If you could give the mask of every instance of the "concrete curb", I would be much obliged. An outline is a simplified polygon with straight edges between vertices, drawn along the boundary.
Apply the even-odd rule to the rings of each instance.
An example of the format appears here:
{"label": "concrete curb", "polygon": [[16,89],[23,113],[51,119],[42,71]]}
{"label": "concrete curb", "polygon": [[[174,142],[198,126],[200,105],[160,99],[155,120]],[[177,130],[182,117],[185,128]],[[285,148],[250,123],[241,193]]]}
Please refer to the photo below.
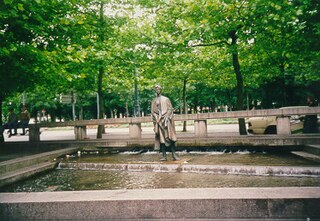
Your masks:
{"label": "concrete curb", "polygon": [[10,160],[6,161],[0,162],[0,187],[10,184],[23,179],[27,178],[41,172],[56,168],[57,162],[54,161],[54,159],[60,156],[74,152],[78,149],[74,148],[69,148],[67,149],[63,149],[52,151],[42,153],[33,155]]}
{"label": "concrete curb", "polygon": [[320,167],[306,167],[284,166],[248,166],[250,165],[242,166],[238,165],[234,166],[226,165],[197,165],[175,164],[162,164],[157,163],[151,164],[152,163],[146,164],[143,163],[139,164],[118,164],[96,163],[63,163],[63,162],[58,165],[58,169],[70,169],[93,170],[110,170],[148,172],[174,172],[206,174],[224,174],[239,175],[262,176],[287,176],[294,177],[292,176],[303,177],[320,177]]}
{"label": "concrete curb", "polygon": [[320,156],[320,144],[318,145],[309,145],[305,146],[303,150],[309,153],[314,154],[318,156]]}
{"label": "concrete curb", "polygon": [[221,188],[187,189],[156,189],[122,190],[88,191],[55,192],[21,193],[0,193],[0,216],[2,220],[47,220],[51,219],[60,220],[66,219],[71,220],[83,220],[106,219],[112,220],[119,219],[220,219],[224,218],[241,219],[245,218],[264,219],[316,219],[320,218],[320,187],[282,187],[278,188]]}
{"label": "concrete curb", "polygon": [[14,183],[21,180],[26,179],[32,176],[45,171],[52,170],[56,167],[57,163],[55,162],[45,162],[43,163],[42,163],[25,168],[20,169],[13,172],[8,173],[0,177],[0,187]]}
{"label": "concrete curb", "polygon": [[8,172],[15,171],[15,170],[38,164],[39,163],[48,161],[52,161],[53,159],[63,155],[73,153],[71,152],[76,152],[77,148],[69,148],[65,149],[61,149],[52,151],[42,152],[44,153],[34,154],[29,156],[21,157],[1,162],[0,163],[0,176]]}

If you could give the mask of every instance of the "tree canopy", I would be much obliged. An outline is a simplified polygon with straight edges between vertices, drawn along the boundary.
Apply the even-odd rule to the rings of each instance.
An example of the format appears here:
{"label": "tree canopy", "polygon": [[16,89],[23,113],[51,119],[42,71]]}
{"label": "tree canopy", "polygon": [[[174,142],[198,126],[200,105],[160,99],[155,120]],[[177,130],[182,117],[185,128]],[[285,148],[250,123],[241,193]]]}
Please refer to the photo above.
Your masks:
{"label": "tree canopy", "polygon": [[[264,108],[304,104],[306,95],[312,95],[319,99],[320,89],[320,21],[319,2],[314,0],[276,1],[255,0],[249,1],[238,0],[87,0],[0,0],[0,115],[5,115],[10,104],[17,108],[22,93],[27,94],[27,103],[34,115],[44,107],[53,116],[68,118],[69,105],[59,103],[59,94],[77,93],[77,116],[84,119],[111,117],[117,114],[132,116],[135,102],[139,102],[141,112],[149,114],[154,84],[162,84],[165,94],[170,97],[177,112],[184,113],[194,111],[217,111],[228,105],[229,109],[239,110],[258,105]],[[100,115],[97,116],[97,93],[99,98]],[[139,93],[135,95],[135,83]]]}

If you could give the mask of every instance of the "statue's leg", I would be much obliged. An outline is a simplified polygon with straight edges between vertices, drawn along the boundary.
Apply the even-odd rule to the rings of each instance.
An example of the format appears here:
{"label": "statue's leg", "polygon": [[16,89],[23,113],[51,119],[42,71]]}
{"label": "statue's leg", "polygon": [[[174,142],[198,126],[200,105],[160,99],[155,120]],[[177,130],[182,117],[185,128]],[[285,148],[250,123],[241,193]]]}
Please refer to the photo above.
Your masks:
{"label": "statue's leg", "polygon": [[171,144],[171,146],[172,156],[173,160],[180,160],[178,156],[176,155],[175,148],[175,143]]}
{"label": "statue's leg", "polygon": [[166,148],[167,147],[163,144],[161,144],[160,149],[161,147],[162,155],[162,159],[161,157],[160,161],[167,161]]}

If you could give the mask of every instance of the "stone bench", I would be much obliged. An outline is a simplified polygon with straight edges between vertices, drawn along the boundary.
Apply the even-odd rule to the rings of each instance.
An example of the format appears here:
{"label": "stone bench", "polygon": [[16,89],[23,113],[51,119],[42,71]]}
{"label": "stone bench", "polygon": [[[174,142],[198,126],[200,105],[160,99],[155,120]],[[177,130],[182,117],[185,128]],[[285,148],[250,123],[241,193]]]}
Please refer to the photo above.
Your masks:
{"label": "stone bench", "polygon": [[[250,110],[242,111],[216,112],[192,114],[181,114],[175,115],[174,120],[177,121],[194,121],[194,132],[196,138],[208,137],[207,126],[207,120],[212,119],[235,118],[261,117],[264,116],[277,116],[277,135],[291,135],[290,124],[290,115],[320,114],[320,107],[308,107],[306,108],[275,109]],[[45,127],[65,127],[70,126],[75,128],[75,140],[84,140],[87,136],[87,126],[107,125],[114,124],[129,124],[129,137],[132,139],[141,139],[141,123],[151,123],[152,121],[151,115],[145,117],[112,118],[106,119],[83,120],[62,122],[46,122],[38,124],[29,124],[29,141],[40,141],[40,128]]]}

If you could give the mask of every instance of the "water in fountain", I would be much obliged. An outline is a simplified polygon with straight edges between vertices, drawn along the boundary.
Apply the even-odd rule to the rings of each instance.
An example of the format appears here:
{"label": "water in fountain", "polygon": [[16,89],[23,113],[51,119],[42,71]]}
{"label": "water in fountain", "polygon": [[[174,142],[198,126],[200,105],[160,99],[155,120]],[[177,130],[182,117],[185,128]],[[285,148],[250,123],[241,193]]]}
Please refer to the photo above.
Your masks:
{"label": "water in fountain", "polygon": [[155,152],[126,152],[114,154],[106,154],[99,152],[86,152],[76,153],[63,159],[58,169],[46,174],[13,185],[0,191],[46,191],[69,190],[125,189],[148,188],[200,188],[223,187],[250,187],[299,186],[320,186],[320,163],[302,158],[289,153],[275,153],[240,151],[235,152],[219,151],[211,152],[179,152],[180,161],[175,161],[159,162],[160,154]]}

